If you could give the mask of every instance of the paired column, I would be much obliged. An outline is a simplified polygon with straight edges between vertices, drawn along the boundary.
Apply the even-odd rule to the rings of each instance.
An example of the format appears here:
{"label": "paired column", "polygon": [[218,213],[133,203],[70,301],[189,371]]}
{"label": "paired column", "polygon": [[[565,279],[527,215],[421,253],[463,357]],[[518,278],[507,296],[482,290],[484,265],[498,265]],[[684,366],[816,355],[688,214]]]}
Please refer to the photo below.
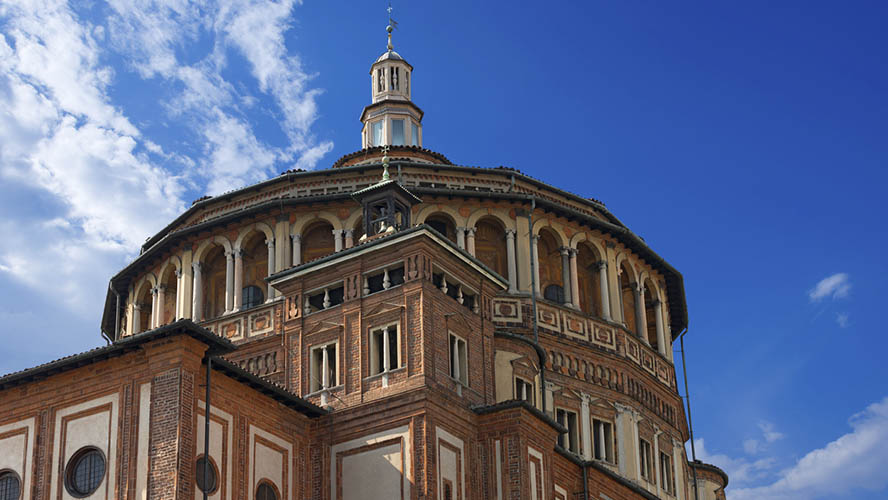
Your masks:
{"label": "paired column", "polygon": [[137,334],[141,332],[141,313],[142,305],[134,302],[133,307],[132,334]]}
{"label": "paired column", "polygon": [[183,272],[181,268],[175,270],[176,282],[176,298],[175,311],[173,321],[181,319],[182,315],[182,308],[183,300],[182,295],[183,283]]}
{"label": "paired column", "polygon": [[291,266],[296,266],[301,264],[301,234],[291,234],[291,241],[292,252],[291,261]]}
{"label": "paired column", "polygon": [[[275,271],[275,239],[267,239],[266,242],[268,251],[267,266],[267,276],[271,276]],[[275,294],[275,290],[269,282],[267,288],[266,301],[269,302],[273,300]]]}
{"label": "paired column", "polygon": [[563,301],[564,304],[569,305],[573,305],[572,290],[572,285],[570,269],[570,264],[569,249],[566,247],[560,247],[559,250],[562,260],[562,279]]}
{"label": "paired column", "polygon": [[193,275],[192,300],[192,321],[199,322],[203,320],[203,301],[202,278],[202,272],[203,264],[199,262],[192,263]]}
{"label": "paired column", "polygon": [[232,291],[234,286],[234,276],[235,272],[234,253],[232,252],[225,252],[226,260],[226,275],[225,308],[224,313],[229,313],[232,311],[234,303],[234,299]]}
{"label": "paired column", "polygon": [[607,270],[607,262],[603,260],[598,262],[599,277],[601,301],[601,312],[602,318],[609,321],[612,319],[610,310],[608,281]]}
{"label": "paired column", "polygon": [[343,230],[339,229],[333,229],[334,243],[334,251],[337,252],[341,251],[343,248]]}
{"label": "paired column", "polygon": [[643,284],[638,284],[634,287],[635,299],[636,335],[641,338],[644,344],[649,345],[646,333],[645,309],[643,288]]}
{"label": "paired column", "polygon": [[507,263],[508,269],[509,293],[517,293],[517,273],[516,260],[515,239],[516,231],[507,228],[505,238],[506,236]]}
{"label": "paired column", "polygon": [[658,349],[661,355],[667,358],[667,345],[665,337],[665,332],[662,314],[662,303],[659,299],[655,299],[653,306],[654,306],[656,330],[657,335]]}
{"label": "paired column", "polygon": [[233,297],[233,307],[227,310],[227,312],[236,312],[241,310],[243,306],[242,302],[243,298],[243,251],[239,248],[233,252],[234,260],[234,276],[229,289],[230,293]]}
{"label": "paired column", "polygon": [[475,256],[475,236],[476,228],[466,228],[466,249],[470,255]]}
{"label": "paired column", "polygon": [[154,319],[154,323],[153,327],[156,328],[164,324],[164,311],[165,305],[166,285],[160,284],[156,289],[156,295]]}
{"label": "paired column", "polygon": [[533,270],[532,269],[534,282],[533,287],[536,294],[540,293],[539,261],[538,254],[538,246],[539,236],[534,234],[531,238],[531,249],[532,253],[531,258]]}
{"label": "paired column", "polygon": [[580,309],[580,301],[577,264],[577,249],[573,248],[568,248],[569,256],[570,283],[571,295],[571,302],[574,308]]}

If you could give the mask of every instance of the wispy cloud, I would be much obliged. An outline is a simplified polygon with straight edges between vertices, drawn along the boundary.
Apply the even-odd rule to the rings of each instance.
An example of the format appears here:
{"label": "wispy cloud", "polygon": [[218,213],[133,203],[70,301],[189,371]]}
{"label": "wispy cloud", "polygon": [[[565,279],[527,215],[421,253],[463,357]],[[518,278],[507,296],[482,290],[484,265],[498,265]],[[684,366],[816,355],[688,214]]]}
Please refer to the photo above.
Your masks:
{"label": "wispy cloud", "polygon": [[783,433],[777,431],[776,427],[773,423],[766,421],[760,421],[757,426],[761,432],[761,437],[748,439],[744,441],[743,445],[746,452],[751,455],[763,452],[767,449],[768,445],[785,437]]}
{"label": "wispy cloud", "polygon": [[827,298],[835,299],[844,298],[848,296],[851,289],[851,285],[848,274],[844,273],[836,273],[825,278],[818,282],[815,287],[808,291],[809,300],[812,302],[819,302]]}
{"label": "wispy cloud", "polygon": [[[732,500],[756,499],[761,500],[805,500],[850,493],[861,490],[882,491],[888,486],[888,476],[884,472],[884,466],[888,461],[888,449],[884,446],[888,439],[888,396],[882,400],[869,406],[863,411],[851,417],[849,421],[852,431],[825,445],[808,453],[793,466],[780,472],[777,480],[765,486],[732,488],[729,495]],[[710,457],[718,466],[718,457]]]}
{"label": "wispy cloud", "polygon": [[846,328],[849,324],[849,316],[847,313],[841,312],[836,314],[836,321],[839,327],[844,328]]}
{"label": "wispy cloud", "polygon": [[733,457],[720,453],[712,453],[706,448],[704,438],[698,438],[694,440],[697,459],[720,467],[728,474],[731,485],[747,485],[766,478],[776,464],[776,459],[771,457],[758,458],[753,460],[743,457]]}

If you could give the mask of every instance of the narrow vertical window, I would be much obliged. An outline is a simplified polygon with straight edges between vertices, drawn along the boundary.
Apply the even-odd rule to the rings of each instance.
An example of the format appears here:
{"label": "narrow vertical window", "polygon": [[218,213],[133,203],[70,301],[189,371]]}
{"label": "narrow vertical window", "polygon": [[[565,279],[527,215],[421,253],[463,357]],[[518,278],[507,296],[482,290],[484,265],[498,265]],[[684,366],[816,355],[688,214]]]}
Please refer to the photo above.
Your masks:
{"label": "narrow vertical window", "polygon": [[383,68],[378,68],[377,73],[377,92],[383,92],[385,88],[384,77],[384,72]]}
{"label": "narrow vertical window", "polygon": [[671,456],[661,452],[660,455],[660,476],[662,484],[662,488],[670,494],[674,494],[673,472]]}
{"label": "narrow vertical window", "polygon": [[392,133],[392,145],[405,145],[405,124],[403,119],[391,119]]}
{"label": "narrow vertical window", "polygon": [[381,146],[384,144],[383,133],[383,123],[381,120],[375,122],[371,124],[372,130],[372,146]]}
{"label": "narrow vertical window", "polygon": [[381,374],[400,367],[399,351],[397,345],[398,338],[397,333],[397,328],[394,324],[384,328],[378,329],[371,332],[371,375]]}
{"label": "narrow vertical window", "polygon": [[315,392],[328,389],[338,385],[338,379],[336,349],[336,343],[332,343],[311,349],[310,383],[311,392]]}
{"label": "narrow vertical window", "polygon": [[593,419],[592,431],[593,435],[594,458],[614,463],[613,430],[613,425],[609,422],[597,419]]}
{"label": "narrow vertical window", "polygon": [[642,478],[650,482],[653,482],[652,471],[652,449],[649,442],[640,438],[639,441],[639,460],[641,469],[640,473]]}
{"label": "narrow vertical window", "polygon": [[450,334],[450,376],[465,385],[468,385],[467,366],[467,354],[466,341],[452,334]]}
{"label": "narrow vertical window", "polygon": [[563,448],[573,453],[579,453],[579,441],[577,421],[577,413],[567,410],[559,408],[556,411],[556,421],[567,429],[567,433],[559,435],[559,445]]}
{"label": "narrow vertical window", "polygon": [[419,129],[416,123],[411,123],[411,145],[414,146],[419,146]]}
{"label": "narrow vertical window", "polygon": [[409,97],[410,91],[410,73],[409,71],[405,71],[405,92]]}

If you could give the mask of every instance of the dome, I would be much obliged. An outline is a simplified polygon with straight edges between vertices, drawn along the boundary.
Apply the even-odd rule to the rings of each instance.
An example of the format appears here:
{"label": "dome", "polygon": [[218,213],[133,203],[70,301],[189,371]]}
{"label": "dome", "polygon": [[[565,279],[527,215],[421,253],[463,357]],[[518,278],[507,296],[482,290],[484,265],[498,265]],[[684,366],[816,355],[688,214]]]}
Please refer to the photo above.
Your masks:
{"label": "dome", "polygon": [[396,52],[392,50],[388,50],[381,55],[375,62],[377,63],[382,62],[388,60],[394,60],[405,61],[403,57]]}

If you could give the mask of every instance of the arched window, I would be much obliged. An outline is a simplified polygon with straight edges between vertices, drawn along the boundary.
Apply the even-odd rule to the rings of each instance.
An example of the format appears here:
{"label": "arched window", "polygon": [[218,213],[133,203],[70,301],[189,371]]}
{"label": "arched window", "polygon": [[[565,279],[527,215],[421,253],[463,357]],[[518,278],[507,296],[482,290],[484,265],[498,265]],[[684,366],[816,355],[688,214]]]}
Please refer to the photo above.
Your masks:
{"label": "arched window", "polygon": [[333,231],[333,226],[325,222],[320,222],[309,227],[302,239],[302,246],[303,262],[308,262],[330,254],[334,252],[335,246]]}
{"label": "arched window", "polygon": [[163,311],[160,311],[160,325],[164,325],[176,321],[176,304],[178,299],[177,294],[177,279],[174,266],[170,266],[161,278],[161,284],[164,285],[164,306]]}
{"label": "arched window", "polygon": [[104,454],[95,447],[85,447],[76,452],[69,461],[65,469],[65,486],[69,494],[77,498],[84,498],[95,492],[101,484],[105,476],[106,469]]}
{"label": "arched window", "polygon": [[656,327],[656,302],[657,298],[656,291],[653,284],[650,280],[645,280],[644,294],[644,298],[646,329],[645,333],[649,344],[656,350],[659,348]]}
{"label": "arched window", "polygon": [[242,288],[242,305],[244,309],[260,306],[264,301],[264,295],[260,287],[253,285]]}
{"label": "arched window", "polygon": [[591,245],[583,243],[577,244],[577,273],[579,294],[578,303],[582,311],[591,314],[603,317],[602,307],[600,275],[599,266],[600,258]]}
{"label": "arched window", "polygon": [[475,254],[478,259],[491,269],[501,276],[508,277],[507,262],[507,253],[505,235],[505,231],[501,225],[494,221],[489,219],[482,219],[476,224],[475,239]]}
{"label": "arched window", "polygon": [[9,470],[0,471],[0,500],[19,500],[21,496],[21,480],[16,472]]}
{"label": "arched window", "polygon": [[[563,303],[565,298],[563,287],[563,274],[562,257],[556,237],[549,231],[543,230],[539,232],[539,238],[537,246],[539,267],[540,288],[544,293],[544,297],[551,301],[546,294],[546,290],[552,285],[558,285],[551,290],[560,290],[557,296],[561,298],[556,302]],[[549,292],[553,294],[556,292]]]}
{"label": "arched window", "polygon": [[256,491],[256,500],[278,500],[278,495],[276,489],[273,484],[266,480],[262,480],[259,484]]}
{"label": "arched window", "polygon": [[206,254],[203,260],[202,280],[203,292],[203,319],[206,320],[215,318],[220,316],[225,312],[226,306],[226,274],[227,264],[224,247],[220,245],[214,245]]}
{"label": "arched window", "polygon": [[636,323],[636,316],[635,283],[631,271],[628,267],[625,261],[620,266],[620,294],[623,316],[623,321],[629,331],[638,334]]}
{"label": "arched window", "polygon": [[439,213],[430,216],[425,219],[424,224],[428,225],[451,241],[457,244],[456,231],[456,227],[452,220],[447,216]]}

